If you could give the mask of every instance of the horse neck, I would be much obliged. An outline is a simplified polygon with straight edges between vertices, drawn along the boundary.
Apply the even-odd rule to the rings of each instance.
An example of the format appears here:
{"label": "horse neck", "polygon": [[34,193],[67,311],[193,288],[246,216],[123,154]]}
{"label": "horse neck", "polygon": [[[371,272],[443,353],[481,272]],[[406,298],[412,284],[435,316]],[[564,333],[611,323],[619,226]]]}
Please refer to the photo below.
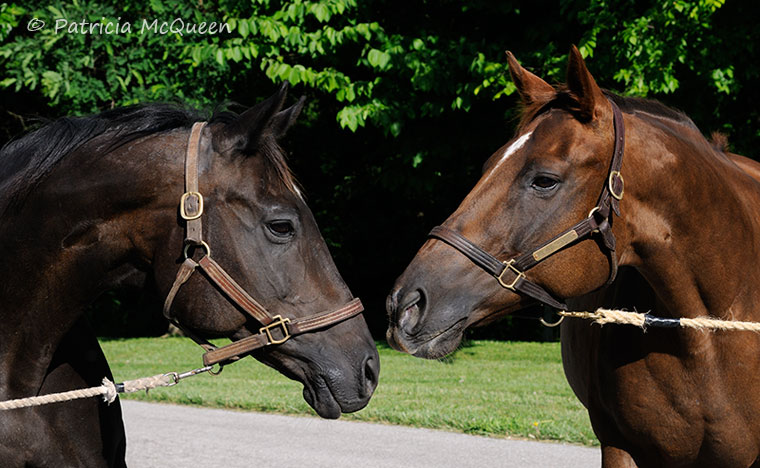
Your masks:
{"label": "horse neck", "polygon": [[626,146],[623,170],[627,182],[625,198],[621,205],[627,240],[621,254],[621,263],[635,266],[653,287],[671,315],[684,317],[713,316],[736,319],[754,319],[759,297],[754,285],[760,283],[760,271],[757,264],[760,235],[760,184],[743,172],[724,154],[715,150],[694,127],[666,119],[626,115]]}
{"label": "horse neck", "polygon": [[[5,215],[0,232],[4,260],[0,266],[3,281],[0,292],[3,302],[0,318],[4,324],[14,324],[0,340],[0,366],[27,365],[29,382],[35,382],[33,370],[44,373],[57,343],[95,297],[136,271],[137,250],[150,253],[151,245],[137,245],[168,234],[158,231],[176,228],[176,221],[166,195],[161,196],[160,191],[175,193],[166,187],[173,182],[167,171],[147,160],[153,156],[161,162],[159,151],[170,152],[174,144],[181,144],[179,139],[176,143],[169,141],[158,151],[147,142],[135,142],[109,153],[98,154],[96,144],[88,144],[65,157],[16,210]],[[0,378],[0,394],[6,383]]]}

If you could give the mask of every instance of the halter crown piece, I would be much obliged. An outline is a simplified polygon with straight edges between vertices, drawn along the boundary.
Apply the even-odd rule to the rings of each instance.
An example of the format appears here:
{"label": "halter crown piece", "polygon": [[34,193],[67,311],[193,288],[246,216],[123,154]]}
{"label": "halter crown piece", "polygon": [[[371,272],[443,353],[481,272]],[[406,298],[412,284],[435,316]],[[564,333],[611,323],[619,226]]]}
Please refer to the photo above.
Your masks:
{"label": "halter crown piece", "polygon": [[624,148],[624,124],[621,112],[613,100],[608,98],[613,111],[614,143],[614,150],[607,178],[596,206],[590,211],[589,216],[572,227],[529,252],[511,259],[502,261],[485,251],[457,232],[444,226],[435,226],[427,236],[442,241],[453,247],[481,268],[496,278],[501,286],[516,293],[524,295],[557,309],[567,310],[567,305],[554,297],[541,286],[526,279],[525,272],[551,256],[575,244],[579,241],[598,233],[601,237],[602,245],[606,248],[610,263],[610,273],[607,284],[611,283],[617,274],[618,262],[615,251],[616,245],[615,237],[611,228],[613,212],[620,217],[619,203],[624,195],[624,182],[621,171]]}
{"label": "halter crown piece", "polygon": [[[203,197],[199,190],[198,179],[198,162],[202,132],[207,122],[198,122],[193,125],[190,135],[185,160],[185,192],[180,199],[179,211],[181,218],[185,221],[184,260],[179,269],[174,282],[165,300],[162,314],[206,350],[203,359],[204,365],[224,364],[237,360],[244,355],[265,346],[282,344],[294,336],[322,329],[331,326],[355,316],[363,311],[363,306],[357,297],[338,309],[297,318],[285,318],[279,315],[272,316],[265,308],[248,294],[217,262],[212,259],[210,246],[202,239],[202,216],[204,212]],[[186,330],[170,316],[170,312],[172,303],[181,286],[190,278],[195,270],[200,267],[206,278],[222,292],[229,301],[262,325],[259,332],[225,346],[218,348],[207,341]],[[196,262],[189,254],[193,248],[202,248],[202,257]]]}

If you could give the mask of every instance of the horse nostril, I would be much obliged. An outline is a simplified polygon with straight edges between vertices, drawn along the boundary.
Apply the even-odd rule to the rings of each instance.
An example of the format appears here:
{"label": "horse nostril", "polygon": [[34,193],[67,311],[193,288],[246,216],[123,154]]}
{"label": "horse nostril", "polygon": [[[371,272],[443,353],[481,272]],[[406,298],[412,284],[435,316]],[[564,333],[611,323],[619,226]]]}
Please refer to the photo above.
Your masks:
{"label": "horse nostril", "polygon": [[372,395],[378,383],[379,371],[379,360],[372,356],[368,356],[364,361],[363,372],[364,392],[364,396],[368,397]]}
{"label": "horse nostril", "polygon": [[404,295],[399,304],[397,311],[398,327],[404,329],[406,333],[412,335],[419,331],[426,304],[425,296],[422,290],[418,289]]}
{"label": "horse nostril", "polygon": [[389,317],[393,317],[398,313],[397,309],[398,305],[398,301],[401,290],[400,288],[392,290],[386,300],[386,310],[389,316]]}

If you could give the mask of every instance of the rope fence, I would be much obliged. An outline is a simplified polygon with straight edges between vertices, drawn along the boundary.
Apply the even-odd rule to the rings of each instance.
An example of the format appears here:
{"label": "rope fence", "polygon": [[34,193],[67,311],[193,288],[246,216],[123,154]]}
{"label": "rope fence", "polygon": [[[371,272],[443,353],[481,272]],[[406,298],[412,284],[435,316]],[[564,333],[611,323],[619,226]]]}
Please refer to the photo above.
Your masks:
{"label": "rope fence", "polygon": [[101,386],[52,394],[43,395],[0,402],[0,410],[16,409],[68,401],[78,399],[102,396],[104,401],[110,405],[115,400],[119,393],[130,393],[162,387],[167,387],[175,385],[184,378],[211,371],[212,365],[182,373],[172,372],[143,378],[115,383],[104,377]]}

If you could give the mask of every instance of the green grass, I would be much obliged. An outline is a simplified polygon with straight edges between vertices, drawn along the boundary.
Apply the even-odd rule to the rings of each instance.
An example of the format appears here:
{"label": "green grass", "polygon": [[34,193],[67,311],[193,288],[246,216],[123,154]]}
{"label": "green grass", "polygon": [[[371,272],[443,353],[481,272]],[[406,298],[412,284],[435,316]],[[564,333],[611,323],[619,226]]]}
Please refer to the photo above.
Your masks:
{"label": "green grass", "polygon": [[[393,351],[383,344],[379,344],[381,363],[380,383],[368,407],[354,414],[344,415],[344,419],[378,422],[456,431],[500,437],[520,437],[594,445],[598,443],[592,432],[586,411],[576,399],[565,380],[562,370],[558,343],[540,343],[473,341],[445,361],[426,361]],[[302,386],[251,358],[247,358],[225,368],[223,373],[216,377],[206,374],[184,380],[177,386],[132,394],[124,398],[292,414],[315,415],[302,398]],[[119,340],[100,340],[117,382],[172,371],[184,371],[199,366],[201,350],[187,338],[140,338]]]}

